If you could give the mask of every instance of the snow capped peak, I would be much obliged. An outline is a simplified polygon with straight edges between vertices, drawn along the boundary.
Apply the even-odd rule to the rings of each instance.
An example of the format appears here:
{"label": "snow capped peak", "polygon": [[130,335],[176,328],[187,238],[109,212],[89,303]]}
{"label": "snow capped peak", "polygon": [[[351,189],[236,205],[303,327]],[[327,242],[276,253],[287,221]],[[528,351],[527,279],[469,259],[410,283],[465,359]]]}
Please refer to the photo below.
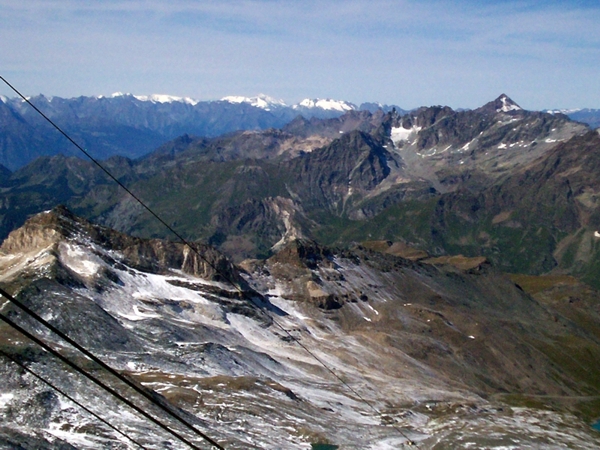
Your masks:
{"label": "snow capped peak", "polygon": [[156,103],[166,103],[179,102],[189,104],[193,106],[199,102],[197,100],[187,97],[180,97],[162,94],[153,94],[148,96],[134,96],[137,100],[144,101],[148,101]]}
{"label": "snow capped peak", "polygon": [[[189,104],[193,106],[199,102],[197,100],[187,97],[181,97],[162,94],[140,95],[134,95],[130,93],[115,92],[106,98],[132,97],[139,101],[149,102],[156,103],[168,103],[179,102]],[[99,99],[105,96],[101,95],[96,97]]]}
{"label": "snow capped peak", "polygon": [[542,111],[551,114],[564,114],[566,115],[571,114],[582,111],[586,110],[581,108],[576,108],[574,109],[554,109],[546,110]]}
{"label": "snow capped peak", "polygon": [[[344,112],[357,109],[356,105],[345,101],[341,101],[330,99],[307,99],[309,98],[303,100],[298,104],[292,106],[293,109],[308,108],[316,108],[329,111],[335,111]],[[231,96],[224,97],[220,100],[232,103],[247,103],[253,106],[267,110],[274,108],[287,106],[283,100],[279,100],[260,93],[257,97]]]}
{"label": "snow capped peak", "polygon": [[264,94],[260,94],[254,97],[234,96],[227,96],[222,98],[221,101],[226,101],[232,103],[247,103],[251,105],[268,111],[274,108],[287,106],[283,100],[274,98]]}
{"label": "snow capped peak", "polygon": [[293,106],[294,109],[305,108],[319,108],[325,110],[337,111],[344,112],[358,109],[357,108],[356,105],[342,100],[324,99],[307,99],[302,100],[299,104]]}
{"label": "snow capped peak", "polygon": [[504,94],[502,94],[498,99],[499,102],[496,111],[499,112],[505,112],[522,110],[522,108],[514,102],[514,101]]}
{"label": "snow capped peak", "polygon": [[0,102],[4,103],[8,103],[8,98],[2,95],[0,95]]}

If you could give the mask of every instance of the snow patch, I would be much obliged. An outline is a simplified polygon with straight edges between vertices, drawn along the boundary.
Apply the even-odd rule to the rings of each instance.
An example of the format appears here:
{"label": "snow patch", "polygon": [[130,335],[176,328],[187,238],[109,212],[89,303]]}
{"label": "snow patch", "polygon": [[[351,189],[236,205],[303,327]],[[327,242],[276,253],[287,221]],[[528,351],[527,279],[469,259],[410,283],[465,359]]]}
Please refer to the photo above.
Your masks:
{"label": "snow patch", "polygon": [[[59,423],[51,423],[49,428],[46,428],[45,431],[57,438],[61,439],[76,447],[85,448],[98,448],[98,442],[92,439],[91,435],[84,433],[80,433],[69,431],[63,430],[63,424]],[[64,425],[68,425],[68,423]]]}
{"label": "snow patch", "polygon": [[594,237],[599,238],[600,238],[600,233],[599,231],[595,231],[594,233]]}
{"label": "snow patch", "polygon": [[4,394],[0,394],[0,409],[3,409],[7,407],[8,403],[14,398],[14,394],[12,393],[2,393]]}
{"label": "snow patch", "polygon": [[548,110],[542,111],[551,114],[564,114],[566,115],[578,112],[583,110],[580,108],[577,108],[573,109],[558,109]]}
{"label": "snow patch", "polygon": [[193,106],[200,102],[199,101],[188,97],[180,97],[162,94],[154,94],[150,95],[140,96],[134,95],[133,97],[140,101],[147,101],[155,103],[171,103],[178,102],[192,105]]}
{"label": "snow patch", "polygon": [[377,315],[379,315],[379,312],[371,306],[372,305],[367,304],[368,308],[369,308]]}
{"label": "snow patch", "polygon": [[81,276],[88,277],[92,276],[99,272],[103,265],[102,260],[85,248],[74,244],[61,242],[59,246],[59,258],[62,264]]}
{"label": "snow patch", "polygon": [[421,129],[421,127],[414,126],[409,129],[407,129],[401,126],[397,128],[391,128],[391,133],[390,137],[392,141],[395,145],[399,142],[404,141],[409,142],[411,137],[417,134]]}
{"label": "snow patch", "polygon": [[463,152],[468,150],[470,145],[472,141],[471,141],[467,143],[459,150],[459,152]]}
{"label": "snow patch", "polygon": [[138,321],[153,318],[160,318],[161,316],[156,314],[150,313],[146,313],[141,311],[139,306],[137,305],[133,305],[132,310],[133,308],[133,314],[120,314],[121,316],[122,317],[131,321]]}
{"label": "snow patch", "polygon": [[[188,97],[181,97],[163,94],[139,95],[134,95],[130,93],[115,92],[106,98],[110,98],[129,97],[134,98],[139,101],[157,103],[171,103],[178,102],[192,105],[193,106],[200,102],[199,101]],[[102,95],[96,96],[98,100],[106,97]]]}

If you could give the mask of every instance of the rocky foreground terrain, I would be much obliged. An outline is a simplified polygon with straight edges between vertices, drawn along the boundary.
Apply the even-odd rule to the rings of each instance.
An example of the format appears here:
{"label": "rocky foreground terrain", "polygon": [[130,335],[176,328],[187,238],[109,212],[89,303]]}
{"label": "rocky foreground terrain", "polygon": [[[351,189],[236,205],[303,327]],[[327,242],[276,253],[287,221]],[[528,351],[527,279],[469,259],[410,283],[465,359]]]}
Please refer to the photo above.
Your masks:
{"label": "rocky foreground terrain", "polygon": [[[0,286],[124,375],[152,391],[225,448],[342,449],[449,448],[599,448],[600,434],[589,425],[600,413],[600,297],[597,291],[569,276],[507,276],[483,258],[435,257],[402,243],[371,241],[343,251],[324,247],[305,239],[289,239],[267,260],[246,260],[236,265],[210,247],[198,245],[198,254],[182,244],[136,238],[87,222],[61,207],[36,215],[8,236],[0,249]],[[139,448],[9,361],[0,356],[0,448]],[[53,382],[149,449],[187,447],[97,388],[3,323],[0,332],[0,349]],[[173,422],[2,298],[1,311],[174,427]],[[178,429],[201,448],[211,448],[205,441]]]}

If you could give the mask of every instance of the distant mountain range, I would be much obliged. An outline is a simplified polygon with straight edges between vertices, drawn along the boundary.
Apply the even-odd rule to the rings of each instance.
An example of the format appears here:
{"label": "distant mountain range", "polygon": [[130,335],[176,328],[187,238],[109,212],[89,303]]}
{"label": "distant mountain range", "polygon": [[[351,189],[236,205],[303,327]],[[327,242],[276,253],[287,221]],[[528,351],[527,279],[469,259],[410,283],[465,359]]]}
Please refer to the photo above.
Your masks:
{"label": "distant mountain range", "polygon": [[561,113],[567,115],[572,119],[589,125],[593,128],[600,128],[600,109],[581,108],[583,109],[574,109],[552,110],[546,110],[546,112],[555,113]]}
{"label": "distant mountain range", "polygon": [[[240,130],[262,130],[270,128],[280,128],[300,115],[307,119],[316,118],[324,119],[337,117],[349,111],[389,112],[395,109],[400,115],[409,112],[398,106],[375,103],[363,103],[358,106],[347,101],[328,99],[305,99],[295,105],[288,105],[283,101],[262,94],[255,97],[229,96],[217,101],[201,101],[190,98],[165,95],[149,95],[145,96],[117,93],[110,96],[82,97],[67,99],[40,95],[28,99],[59,125],[96,158],[103,159],[116,155],[134,158],[147,154],[165,142],[185,134],[195,136],[212,137]],[[14,171],[41,156],[49,156],[57,154],[80,156],[77,150],[28,105],[20,99],[0,97],[0,165]],[[596,126],[600,126],[600,110],[574,110],[563,112],[572,118]]]}
{"label": "distant mountain range", "polygon": [[[67,98],[40,96],[28,99],[67,132],[96,158],[103,159],[116,155],[134,158],[147,154],[165,142],[185,134],[196,136],[212,137],[239,130],[259,130],[281,127],[299,115],[308,118],[333,118],[353,110],[382,108],[386,111],[394,108],[384,105],[366,104],[360,107],[347,102],[328,99],[307,99],[295,105],[287,106],[282,102],[263,95],[251,98],[241,97],[227,97],[218,101],[202,101],[165,95],[136,96],[129,94],[116,93],[110,96]],[[0,164],[11,170],[18,169],[38,157],[59,154],[79,156],[77,150],[22,99],[0,97]],[[401,108],[396,107],[397,111],[404,112]]]}

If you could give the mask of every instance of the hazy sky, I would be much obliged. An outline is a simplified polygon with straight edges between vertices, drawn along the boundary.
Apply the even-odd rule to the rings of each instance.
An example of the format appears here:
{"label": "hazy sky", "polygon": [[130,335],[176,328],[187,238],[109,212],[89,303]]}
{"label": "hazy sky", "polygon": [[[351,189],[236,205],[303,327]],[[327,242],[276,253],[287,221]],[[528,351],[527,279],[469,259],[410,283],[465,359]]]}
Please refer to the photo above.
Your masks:
{"label": "hazy sky", "polygon": [[[590,107],[600,108],[600,1],[505,1],[305,0],[194,1],[190,0],[0,0],[0,74],[29,96],[40,93],[65,97],[106,94],[119,91],[142,95],[157,93],[191,97],[203,100],[218,99],[226,95],[253,96],[261,92],[292,103],[307,97],[344,99],[356,103],[377,101],[407,108],[438,104],[474,109],[504,92],[526,109]],[[14,96],[4,85],[0,94]]]}

